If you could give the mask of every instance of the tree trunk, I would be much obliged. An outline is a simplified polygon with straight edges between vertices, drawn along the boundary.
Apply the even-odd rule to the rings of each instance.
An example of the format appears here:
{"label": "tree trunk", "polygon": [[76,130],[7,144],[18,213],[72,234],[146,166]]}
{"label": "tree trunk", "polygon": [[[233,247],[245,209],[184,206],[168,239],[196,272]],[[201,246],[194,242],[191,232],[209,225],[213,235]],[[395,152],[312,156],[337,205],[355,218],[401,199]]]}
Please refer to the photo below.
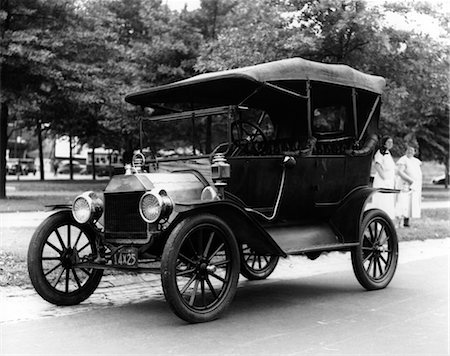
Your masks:
{"label": "tree trunk", "polygon": [[[0,105],[0,199],[6,199],[6,161],[7,139],[8,113],[8,107],[6,102],[1,102]],[[10,8],[9,4],[9,0],[1,1],[0,9],[6,14],[6,16],[1,23],[1,36],[2,42],[5,38],[5,33],[9,30],[11,18]],[[0,92],[3,91],[1,78],[4,78],[5,70],[5,66],[0,66]],[[2,54],[4,50],[2,47]]]}
{"label": "tree trunk", "polygon": [[0,199],[6,199],[6,160],[7,138],[7,134],[8,112],[8,107],[6,103],[1,103],[0,114]]}
{"label": "tree trunk", "polygon": [[214,8],[213,19],[213,23],[211,33],[211,37],[214,41],[216,38],[216,29],[217,25],[218,9],[218,0],[217,0],[215,1],[214,2]]}
{"label": "tree trunk", "polygon": [[196,131],[195,122],[194,115],[191,119],[192,127],[192,138],[193,154],[195,157],[196,153],[196,134],[195,129]]}
{"label": "tree trunk", "polygon": [[449,159],[446,159],[445,168],[445,178],[444,182],[445,186],[445,189],[448,189],[449,185]]}
{"label": "tree trunk", "polygon": [[38,137],[39,155],[40,177],[40,180],[43,181],[45,180],[44,171],[44,164],[43,153],[42,140],[41,121],[39,120],[37,120],[37,133]]}
{"label": "tree trunk", "polygon": [[108,166],[109,178],[111,179],[113,175],[112,158],[112,149],[110,149],[109,154]]}
{"label": "tree trunk", "polygon": [[73,180],[73,160],[72,143],[72,136],[70,133],[69,138],[69,164],[70,180]]}
{"label": "tree trunk", "polygon": [[92,179],[94,180],[96,179],[96,175],[95,158],[95,149],[93,146],[92,151]]}

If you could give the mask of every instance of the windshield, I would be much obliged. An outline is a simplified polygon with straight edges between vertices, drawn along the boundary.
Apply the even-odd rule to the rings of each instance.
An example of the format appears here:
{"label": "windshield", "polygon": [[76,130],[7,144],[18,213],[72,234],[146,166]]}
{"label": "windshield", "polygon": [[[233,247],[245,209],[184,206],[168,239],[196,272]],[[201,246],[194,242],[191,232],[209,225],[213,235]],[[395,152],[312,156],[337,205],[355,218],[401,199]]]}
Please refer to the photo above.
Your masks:
{"label": "windshield", "polygon": [[196,111],[160,116],[144,122],[143,129],[144,133],[143,142],[144,150],[152,153],[158,159],[188,159],[217,152],[225,152],[231,144],[241,141],[261,141],[261,136],[266,140],[275,138],[275,129],[268,114],[261,110],[244,107],[227,108],[213,111],[210,115],[211,110],[206,112]]}
{"label": "windshield", "polygon": [[172,121],[146,122],[144,128],[145,135],[144,140],[144,147],[147,146],[159,158],[181,158],[187,156],[197,156],[210,154],[214,148],[222,143],[228,142],[227,125],[227,118],[225,114],[197,118]]}

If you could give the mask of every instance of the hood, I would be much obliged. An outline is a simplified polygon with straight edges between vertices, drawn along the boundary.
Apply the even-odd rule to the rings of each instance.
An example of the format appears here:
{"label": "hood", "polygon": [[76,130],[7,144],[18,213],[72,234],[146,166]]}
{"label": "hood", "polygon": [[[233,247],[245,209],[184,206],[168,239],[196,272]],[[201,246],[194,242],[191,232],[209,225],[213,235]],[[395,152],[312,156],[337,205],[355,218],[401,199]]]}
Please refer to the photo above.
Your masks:
{"label": "hood", "polygon": [[164,173],[146,173],[127,175],[118,175],[113,177],[107,186],[104,193],[118,193],[157,190],[165,190],[172,200],[176,203],[187,202],[200,199],[203,188],[207,185],[206,181],[202,181],[198,173],[188,172]]}

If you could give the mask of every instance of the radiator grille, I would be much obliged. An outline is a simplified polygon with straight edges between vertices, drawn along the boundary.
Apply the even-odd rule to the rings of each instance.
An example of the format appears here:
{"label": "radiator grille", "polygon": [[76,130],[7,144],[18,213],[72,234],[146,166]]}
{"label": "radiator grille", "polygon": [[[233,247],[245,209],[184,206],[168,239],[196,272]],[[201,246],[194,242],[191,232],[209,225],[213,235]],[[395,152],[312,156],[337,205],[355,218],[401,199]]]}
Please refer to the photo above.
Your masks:
{"label": "radiator grille", "polygon": [[105,230],[107,238],[146,238],[146,224],[140,216],[138,204],[141,197],[144,193],[142,190],[141,192],[115,193],[104,193],[105,203]]}

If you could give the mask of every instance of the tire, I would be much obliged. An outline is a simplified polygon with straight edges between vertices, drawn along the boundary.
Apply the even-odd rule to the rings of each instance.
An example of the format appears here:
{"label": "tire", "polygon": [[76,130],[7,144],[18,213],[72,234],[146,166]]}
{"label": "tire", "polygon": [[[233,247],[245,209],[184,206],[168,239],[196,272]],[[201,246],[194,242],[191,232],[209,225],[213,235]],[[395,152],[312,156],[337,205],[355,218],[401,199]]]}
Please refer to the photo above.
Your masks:
{"label": "tire", "polygon": [[390,282],[394,276],[398,260],[398,239],[394,225],[389,217],[382,210],[374,209],[364,213],[359,240],[359,245],[352,250],[351,254],[353,270],[358,281],[366,290],[373,290],[385,288]]}
{"label": "tire", "polygon": [[74,266],[77,262],[96,255],[95,232],[91,227],[77,223],[73,218],[70,209],[55,213],[44,220],[34,233],[29,245],[27,261],[29,277],[37,293],[45,300],[56,305],[76,305],[88,298],[96,289],[103,275],[103,270],[80,268]]}
{"label": "tire", "polygon": [[219,317],[229,306],[235,296],[239,275],[239,249],[233,233],[226,223],[216,216],[207,214],[188,217],[180,222],[170,234],[163,251],[161,263],[161,278],[165,298],[173,312],[182,319],[190,323],[197,323],[210,321]]}
{"label": "tire", "polygon": [[276,267],[280,256],[270,255],[261,255],[256,252],[247,245],[245,243],[242,247],[241,256],[241,268],[240,272],[243,276],[249,280],[261,280],[265,279],[270,276]]}

